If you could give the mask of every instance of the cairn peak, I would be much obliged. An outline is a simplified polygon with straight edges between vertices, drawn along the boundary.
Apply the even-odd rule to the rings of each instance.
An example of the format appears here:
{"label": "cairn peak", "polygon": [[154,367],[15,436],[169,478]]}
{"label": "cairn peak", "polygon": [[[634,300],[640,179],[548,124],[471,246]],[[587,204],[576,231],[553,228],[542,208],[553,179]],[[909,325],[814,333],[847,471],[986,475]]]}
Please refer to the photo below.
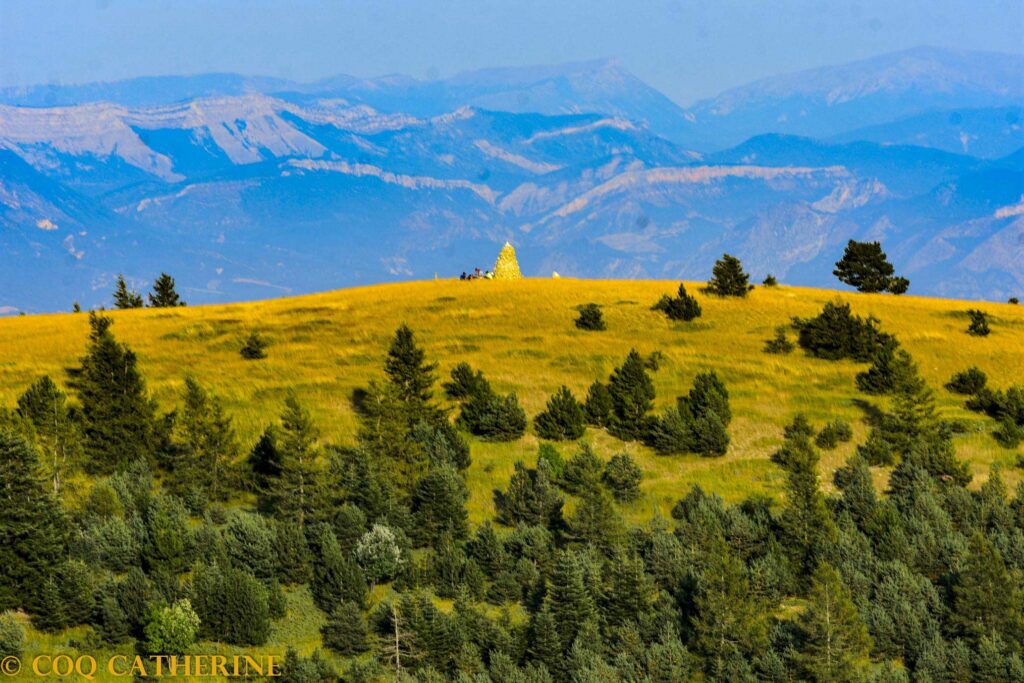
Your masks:
{"label": "cairn peak", "polygon": [[507,241],[499,253],[494,269],[494,279],[501,280],[518,280],[523,278],[518,264],[514,247]]}

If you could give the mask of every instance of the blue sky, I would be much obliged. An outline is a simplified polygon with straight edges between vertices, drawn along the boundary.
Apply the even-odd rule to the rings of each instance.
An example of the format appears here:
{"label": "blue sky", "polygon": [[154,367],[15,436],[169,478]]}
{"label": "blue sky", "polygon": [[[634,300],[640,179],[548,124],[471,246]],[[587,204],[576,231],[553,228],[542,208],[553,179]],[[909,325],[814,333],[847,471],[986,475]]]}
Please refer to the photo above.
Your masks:
{"label": "blue sky", "polygon": [[614,57],[639,76],[683,105],[760,77],[923,45],[1024,53],[1024,0],[665,0],[522,0],[507,3],[484,0],[330,2],[309,0],[1,0],[0,5],[0,85],[111,80],[133,76],[227,71],[310,80],[339,73],[367,76],[401,72],[424,79],[487,66],[526,65]]}

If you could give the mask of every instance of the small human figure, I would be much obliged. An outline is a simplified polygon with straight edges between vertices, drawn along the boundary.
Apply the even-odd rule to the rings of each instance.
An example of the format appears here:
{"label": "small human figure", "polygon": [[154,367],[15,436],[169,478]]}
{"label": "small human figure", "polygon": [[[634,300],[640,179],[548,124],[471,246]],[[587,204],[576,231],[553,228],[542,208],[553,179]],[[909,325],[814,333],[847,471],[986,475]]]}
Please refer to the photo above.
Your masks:
{"label": "small human figure", "polygon": [[464,270],[460,276],[460,280],[464,281],[467,280],[467,274]]}

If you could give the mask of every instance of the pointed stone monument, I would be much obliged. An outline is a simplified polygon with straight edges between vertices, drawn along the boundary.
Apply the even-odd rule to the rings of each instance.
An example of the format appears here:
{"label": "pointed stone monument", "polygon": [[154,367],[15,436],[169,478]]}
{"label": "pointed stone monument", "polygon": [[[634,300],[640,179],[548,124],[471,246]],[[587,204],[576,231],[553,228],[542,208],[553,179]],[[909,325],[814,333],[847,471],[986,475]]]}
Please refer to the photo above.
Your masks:
{"label": "pointed stone monument", "polygon": [[519,267],[514,249],[510,243],[506,242],[500,252],[494,267],[493,276],[495,280],[519,280],[523,278]]}

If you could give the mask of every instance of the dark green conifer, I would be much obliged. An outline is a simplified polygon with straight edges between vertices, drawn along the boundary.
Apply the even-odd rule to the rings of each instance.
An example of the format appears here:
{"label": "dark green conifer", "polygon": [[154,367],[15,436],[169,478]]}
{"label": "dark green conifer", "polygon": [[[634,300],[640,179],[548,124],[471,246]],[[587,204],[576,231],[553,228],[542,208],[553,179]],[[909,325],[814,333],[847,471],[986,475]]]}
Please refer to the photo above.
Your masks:
{"label": "dark green conifer", "polygon": [[117,278],[115,291],[113,296],[115,308],[120,309],[126,309],[139,308],[143,307],[144,303],[142,296],[137,292],[129,289],[123,275],[118,274]]}
{"label": "dark green conifer", "polygon": [[330,527],[324,526],[320,531],[317,541],[318,554],[314,563],[312,580],[310,585],[314,600],[319,608],[331,615],[345,600],[362,606],[365,602],[368,592],[365,576],[353,558],[343,553]]}
{"label": "dark green conifer", "polygon": [[154,283],[153,292],[148,295],[149,303],[150,307],[157,308],[177,307],[186,305],[176,291],[174,278],[165,273],[161,273]]}
{"label": "dark green conifer", "polygon": [[416,522],[415,531],[416,537],[426,544],[435,545],[443,536],[461,540],[468,534],[466,504],[469,498],[469,492],[460,475],[450,466],[433,467],[418,483],[413,493],[412,511]]}
{"label": "dark green conifer", "polygon": [[620,453],[613,456],[606,465],[602,477],[602,481],[618,502],[630,502],[637,499],[641,495],[640,486],[643,475],[642,470],[628,453]]}
{"label": "dark green conifer", "polygon": [[865,665],[871,646],[871,639],[848,589],[839,573],[824,561],[814,571],[808,597],[809,605],[799,619],[799,625],[804,640],[800,655],[801,666],[810,679],[818,681],[856,681],[856,672]]}
{"label": "dark green conifer", "polygon": [[608,386],[596,380],[589,388],[584,405],[584,411],[587,423],[597,427],[608,427],[613,414],[614,404]]}
{"label": "dark green conifer", "polygon": [[745,297],[751,288],[749,284],[749,276],[743,269],[740,260],[726,253],[715,264],[712,271],[712,277],[707,284],[707,291],[718,296],[726,296]]}
{"label": "dark green conifer", "polygon": [[545,410],[538,415],[534,421],[537,434],[543,438],[554,440],[576,440],[583,436],[585,429],[584,409],[566,386],[562,385],[548,400]]}
{"label": "dark green conifer", "polygon": [[95,472],[110,473],[124,468],[135,459],[152,457],[155,449],[155,407],[146,394],[145,383],[137,368],[137,358],[131,350],[116,341],[110,330],[111,319],[90,312],[91,335],[87,351],[74,378],[82,408],[84,447],[88,468]]}
{"label": "dark green conifer", "polygon": [[635,440],[641,437],[645,432],[648,411],[652,408],[655,395],[654,385],[645,369],[643,359],[634,348],[628,355],[624,363],[612,373],[609,382],[609,392],[612,399],[613,413],[608,430],[614,435],[624,440]]}
{"label": "dark green conifer", "polygon": [[41,591],[53,574],[65,552],[66,527],[60,506],[44,486],[36,452],[24,439],[0,429],[0,610],[17,609],[38,610],[41,606]]}
{"label": "dark green conifer", "polygon": [[359,605],[353,602],[346,601],[338,605],[330,615],[325,625],[321,627],[321,633],[324,646],[344,656],[351,656],[360,654],[369,649],[368,636],[368,629]]}
{"label": "dark green conifer", "polygon": [[389,348],[384,370],[392,384],[397,388],[399,397],[403,402],[422,405],[428,402],[432,396],[431,389],[435,380],[436,363],[427,363],[425,351],[417,345],[413,331],[404,323],[397,330]]}

